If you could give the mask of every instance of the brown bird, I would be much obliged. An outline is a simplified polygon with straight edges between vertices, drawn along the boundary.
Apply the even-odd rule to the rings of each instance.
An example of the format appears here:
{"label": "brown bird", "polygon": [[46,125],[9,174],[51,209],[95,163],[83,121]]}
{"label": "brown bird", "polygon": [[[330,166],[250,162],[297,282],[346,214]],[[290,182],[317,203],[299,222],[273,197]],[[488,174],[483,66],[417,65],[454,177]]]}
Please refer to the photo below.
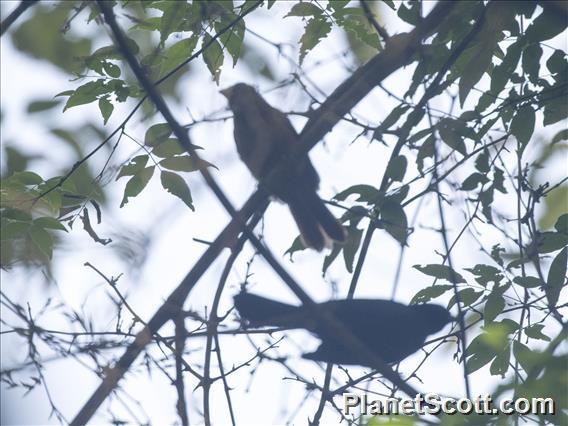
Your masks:
{"label": "brown bird", "polygon": [[281,163],[286,161],[290,162],[292,152],[299,143],[299,136],[285,114],[267,103],[252,87],[243,83],[239,83],[220,92],[227,98],[234,115],[234,137],[239,155],[256,179],[263,183],[270,193],[287,203],[300,231],[304,244],[319,251],[330,246],[332,241],[344,242],[346,238],[345,230],[328,209],[318,195],[319,177],[307,155],[282,169],[278,176],[265,183],[264,178]]}

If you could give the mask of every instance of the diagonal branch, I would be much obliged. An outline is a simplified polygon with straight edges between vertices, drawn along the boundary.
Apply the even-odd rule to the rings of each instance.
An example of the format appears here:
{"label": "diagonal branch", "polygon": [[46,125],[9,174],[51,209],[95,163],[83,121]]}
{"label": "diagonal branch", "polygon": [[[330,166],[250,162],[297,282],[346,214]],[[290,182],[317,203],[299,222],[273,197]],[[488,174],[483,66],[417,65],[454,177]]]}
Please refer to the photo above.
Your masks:
{"label": "diagonal branch", "polygon": [[19,17],[22,14],[30,7],[34,5],[38,0],[22,0],[13,12],[0,23],[0,36],[4,35],[4,34],[8,29]]}

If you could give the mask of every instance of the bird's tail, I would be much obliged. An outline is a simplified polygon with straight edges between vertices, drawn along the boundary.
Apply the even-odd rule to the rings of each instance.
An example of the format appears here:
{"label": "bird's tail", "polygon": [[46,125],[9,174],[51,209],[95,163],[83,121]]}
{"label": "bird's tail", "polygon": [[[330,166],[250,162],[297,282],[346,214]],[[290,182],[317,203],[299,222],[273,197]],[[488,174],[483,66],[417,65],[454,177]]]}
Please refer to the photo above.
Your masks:
{"label": "bird's tail", "polygon": [[345,230],[325,205],[315,191],[308,189],[302,190],[298,187],[288,195],[288,203],[292,214],[298,226],[305,245],[320,251],[325,247],[330,247],[332,241],[343,242],[346,238],[346,234]]}
{"label": "bird's tail", "polygon": [[279,302],[246,292],[242,292],[234,297],[235,306],[241,317],[248,321],[249,326],[254,327],[270,326],[290,328],[297,328],[304,327],[303,318],[300,307],[295,306]]}

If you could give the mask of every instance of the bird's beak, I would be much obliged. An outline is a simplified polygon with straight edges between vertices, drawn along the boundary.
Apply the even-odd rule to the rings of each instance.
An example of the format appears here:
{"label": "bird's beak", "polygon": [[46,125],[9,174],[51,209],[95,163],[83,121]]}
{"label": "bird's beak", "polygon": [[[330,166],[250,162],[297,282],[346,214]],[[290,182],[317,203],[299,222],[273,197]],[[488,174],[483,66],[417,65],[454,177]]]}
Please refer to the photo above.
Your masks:
{"label": "bird's beak", "polygon": [[230,99],[231,96],[233,91],[233,87],[229,87],[220,91],[220,93],[228,99]]}

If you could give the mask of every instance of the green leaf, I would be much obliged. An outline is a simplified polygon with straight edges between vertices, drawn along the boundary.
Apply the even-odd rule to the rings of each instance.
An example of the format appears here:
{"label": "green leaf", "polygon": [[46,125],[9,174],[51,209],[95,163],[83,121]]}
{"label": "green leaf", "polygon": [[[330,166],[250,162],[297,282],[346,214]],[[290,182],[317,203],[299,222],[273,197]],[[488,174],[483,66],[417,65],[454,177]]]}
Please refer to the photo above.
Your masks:
{"label": "green leaf", "polygon": [[[322,274],[326,275],[325,274],[326,272],[329,267],[337,257],[341,251],[341,246],[335,244],[330,254],[325,257],[322,266]],[[305,249],[305,247],[299,236],[294,243],[292,247],[296,247],[296,242],[299,238],[301,245],[301,250]]]}
{"label": "green leaf", "polygon": [[568,214],[563,214],[558,217],[558,218],[554,226],[555,229],[560,233],[568,234]]}
{"label": "green leaf", "polygon": [[511,133],[516,137],[520,144],[520,153],[522,153],[526,145],[529,141],[534,131],[535,123],[535,113],[533,109],[530,105],[525,105],[519,109],[513,118],[510,128]]}
{"label": "green leaf", "polygon": [[27,107],[27,112],[29,113],[33,113],[42,112],[53,108],[59,105],[62,102],[59,100],[36,100],[31,102],[30,102]]}
{"label": "green leaf", "polygon": [[420,147],[418,152],[417,159],[417,163],[418,169],[422,172],[424,168],[424,158],[432,158],[434,155],[434,150],[436,138],[431,134],[423,143]]}
{"label": "green leaf", "polygon": [[6,240],[15,239],[23,237],[27,234],[27,232],[31,225],[30,221],[9,220],[3,223],[0,234],[0,240]]}
{"label": "green leaf", "polygon": [[502,38],[490,33],[490,36],[472,48],[471,58],[463,70],[459,82],[459,93],[460,105],[463,107],[465,101],[470,91],[481,78],[491,63],[493,54],[492,54],[494,45]]}
{"label": "green leaf", "polygon": [[543,327],[544,329],[544,324],[534,324],[530,326],[529,326],[524,329],[524,331],[527,337],[535,339],[547,341],[552,341],[549,337],[542,333]]}
{"label": "green leaf", "polygon": [[198,170],[204,167],[216,167],[210,163],[206,161],[201,159],[197,160],[189,156],[178,156],[174,157],[171,157],[161,160],[159,164],[164,167],[171,170],[177,171],[190,172]]}
{"label": "green leaf", "polygon": [[498,292],[492,292],[487,299],[484,309],[484,320],[485,324],[487,324],[494,321],[497,316],[502,312],[505,306],[505,302],[503,296]]}
{"label": "green leaf", "polygon": [[554,52],[547,61],[546,65],[551,74],[560,76],[562,80],[566,80],[566,75],[568,71],[568,62],[566,58],[566,53],[560,50],[555,50]]}
{"label": "green leaf", "polygon": [[353,267],[355,255],[360,245],[363,230],[356,228],[349,228],[348,233],[347,240],[343,246],[343,255],[346,268],[350,274],[353,272]]}
{"label": "green leaf", "polygon": [[[240,56],[243,44],[245,32],[245,23],[243,19],[234,24],[230,31],[225,32],[221,35],[220,39],[224,47],[231,56],[233,60],[233,67],[235,66]],[[237,15],[232,15],[235,17]]]}
{"label": "green leaf", "polygon": [[537,248],[537,252],[541,254],[554,252],[563,248],[568,244],[568,235],[564,233],[556,232],[542,232],[537,238],[536,244]]}
{"label": "green leaf", "polygon": [[413,26],[415,26],[419,23],[421,18],[420,15],[421,6],[420,6],[419,2],[411,2],[408,6],[403,3],[399,3],[398,15],[402,20]]}
{"label": "green leaf", "polygon": [[501,375],[503,379],[505,376],[505,373],[508,371],[511,352],[509,345],[504,350],[497,354],[497,355],[491,364],[490,369],[490,375]]}
{"label": "green leaf", "polygon": [[213,40],[209,33],[206,33],[203,40],[203,44],[208,46],[203,53],[203,58],[217,85],[219,81],[221,70],[224,60],[223,50],[220,44],[217,40]]}
{"label": "green leaf", "polygon": [[182,146],[178,139],[174,138],[168,138],[168,139],[160,143],[153,148],[152,153],[156,156],[161,158],[165,158],[172,157],[176,155],[184,154],[186,151]]}
{"label": "green leaf", "polygon": [[495,351],[487,344],[487,333],[483,333],[474,338],[466,349],[466,357],[467,355],[466,367],[469,375],[470,374],[478,370],[493,360],[496,355]]}
{"label": "green leaf", "polygon": [[34,225],[36,225],[40,227],[49,229],[60,230],[67,232],[68,232],[64,225],[58,220],[54,218],[45,216],[47,217],[42,217],[38,218],[33,221]]}
{"label": "green leaf", "polygon": [[28,231],[32,241],[34,242],[37,247],[45,256],[48,260],[51,259],[53,247],[53,240],[51,236],[45,229],[41,227],[36,225],[32,225]]}
{"label": "green leaf", "polygon": [[162,143],[168,139],[172,132],[172,131],[168,123],[160,123],[153,125],[146,131],[145,138],[145,145],[152,147],[156,146]]}
{"label": "green leaf", "polygon": [[127,202],[128,204],[129,198],[137,196],[146,186],[150,180],[154,172],[155,166],[152,166],[145,168],[135,174],[127,183],[125,188],[123,197],[122,201],[120,205],[121,209]]}
{"label": "green leaf", "polygon": [[410,108],[409,105],[404,104],[400,104],[392,110],[389,114],[378,127],[374,130],[373,138],[378,140],[382,140],[382,135],[384,131],[390,129],[390,127],[394,125],[405,112]]}
{"label": "green leaf", "polygon": [[522,277],[520,276],[515,278],[514,277],[513,282],[525,288],[533,288],[542,286],[542,282],[539,278],[531,276],[526,276]]}
{"label": "green leaf", "polygon": [[464,124],[460,123],[456,120],[449,118],[444,118],[439,121],[437,127],[439,132],[442,139],[444,143],[454,150],[458,151],[460,153],[465,156],[467,153],[463,137]]}
{"label": "green leaf", "polygon": [[309,20],[305,28],[305,31],[300,40],[300,53],[299,60],[301,65],[307,53],[313,49],[320,41],[328,35],[331,30],[331,25],[324,17],[316,17]]}
{"label": "green leaf", "polygon": [[288,14],[283,17],[296,16],[302,17],[309,16],[321,16],[322,12],[320,8],[315,5],[311,3],[301,2],[303,3],[296,3],[292,8]]}
{"label": "green leaf", "polygon": [[489,154],[488,150],[484,150],[481,154],[479,154],[475,161],[475,165],[476,169],[482,173],[487,173],[490,171],[489,158]]}
{"label": "green leaf", "polygon": [[388,200],[380,207],[380,217],[381,225],[383,225],[385,230],[402,245],[406,244],[408,233],[408,224],[406,214],[400,204],[388,201]]}
{"label": "green leaf", "polygon": [[192,203],[192,199],[190,190],[187,184],[182,177],[175,173],[167,171],[161,171],[161,181],[163,188],[167,190],[170,193],[181,199],[190,209],[194,211],[195,209]]}
{"label": "green leaf", "polygon": [[491,257],[495,262],[501,266],[503,266],[504,263],[500,253],[503,253],[507,251],[498,244],[496,244],[492,247],[491,254],[490,252]]}
{"label": "green leaf", "polygon": [[506,188],[504,186],[504,172],[499,167],[495,166],[494,165],[493,176],[493,185],[492,185],[494,189],[499,191],[502,193],[506,194],[507,192]]}
{"label": "green leaf", "polygon": [[116,178],[117,181],[120,177],[127,176],[132,176],[139,172],[146,166],[148,159],[148,155],[140,155],[131,159],[131,161],[126,165],[122,167]]}
{"label": "green leaf", "polygon": [[412,299],[410,303],[411,304],[426,303],[435,298],[439,297],[447,291],[452,289],[454,287],[451,285],[432,285],[434,286],[427,287],[418,291]]}
{"label": "green leaf", "polygon": [[478,185],[482,185],[488,182],[489,180],[485,175],[480,173],[474,172],[463,181],[459,190],[468,191],[476,189]]}
{"label": "green leaf", "polygon": [[[289,255],[290,257],[290,261],[293,261],[293,256],[295,252],[304,250],[307,248],[306,247],[303,242],[301,236],[297,236],[294,240],[292,244],[286,251],[283,255]],[[337,248],[337,253],[339,253],[339,248]],[[325,273],[325,268],[323,272]]]}
{"label": "green leaf", "polygon": [[163,46],[170,34],[181,30],[180,27],[183,21],[188,4],[182,1],[167,1],[162,3],[161,11],[163,9],[163,14],[160,21],[160,44]]}
{"label": "green leaf", "polygon": [[500,270],[492,266],[483,264],[478,264],[473,268],[464,268],[476,276],[476,281],[480,284],[486,287],[488,283],[493,282],[497,284],[504,278]]}
{"label": "green leaf", "polygon": [[108,97],[101,97],[99,100],[98,106],[103,118],[103,123],[105,126],[107,122],[113,111],[114,107],[112,103],[108,100]]}
{"label": "green leaf", "polygon": [[553,260],[550,267],[547,279],[547,283],[545,288],[545,292],[548,300],[549,306],[555,307],[558,301],[560,293],[566,281],[566,275],[568,259],[568,248],[564,247]]}
{"label": "green leaf", "polygon": [[121,71],[120,67],[115,64],[111,62],[105,61],[103,64],[103,68],[107,75],[108,75],[113,78],[118,79],[121,75]]}
{"label": "green leaf", "polygon": [[551,142],[552,145],[565,140],[568,140],[568,129],[562,129],[554,136]]}
{"label": "green leaf", "polygon": [[191,36],[191,37],[180,40],[165,50],[163,54],[164,58],[161,64],[160,75],[164,75],[171,71],[189,58],[195,49],[196,46],[199,39],[196,34]]}
{"label": "green leaf", "polygon": [[29,171],[23,171],[21,172],[17,172],[13,174],[10,178],[11,180],[19,182],[25,185],[37,185],[43,183],[43,178],[37,174],[33,172]]}
{"label": "green leaf", "polygon": [[374,187],[369,185],[363,184],[358,184],[350,187],[334,196],[334,199],[341,201],[343,201],[351,195],[355,194],[360,196],[354,201],[364,202],[370,205],[375,205],[382,197],[380,192]]}
{"label": "green leaf", "polygon": [[513,344],[513,353],[516,359],[524,370],[528,373],[536,366],[543,363],[545,357],[542,353],[534,351],[529,348],[525,345],[521,343],[514,339]]}
{"label": "green leaf", "polygon": [[423,273],[430,276],[440,279],[446,280],[453,283],[454,279],[456,283],[466,283],[465,279],[458,273],[446,265],[436,264],[429,264],[424,266],[418,265],[414,265],[413,267]]}
{"label": "green leaf", "polygon": [[518,39],[518,41],[509,46],[506,54],[502,62],[494,68],[491,74],[491,81],[490,90],[493,95],[496,96],[504,89],[517,67],[521,54],[524,41]]}
{"label": "green leaf", "polygon": [[[337,19],[337,14],[334,14],[336,21],[346,32],[348,36],[354,36],[356,40],[371,48],[376,51],[377,51],[382,47],[378,36],[376,32],[369,30],[369,26],[365,22],[361,22],[357,17],[352,14],[346,15],[340,19]],[[358,48],[356,44],[351,43],[354,53],[356,54]],[[346,8],[351,11],[354,8]],[[360,10],[359,8],[354,10]]]}
{"label": "green leaf", "polygon": [[77,88],[69,97],[63,111],[65,111],[70,108],[81,105],[90,103],[96,101],[100,96],[111,92],[113,89],[106,85],[104,79],[99,79],[87,83]]}
{"label": "green leaf", "polygon": [[565,80],[557,84],[557,86],[554,86],[554,90],[550,90],[549,93],[554,91],[554,96],[549,95],[549,99],[543,100],[544,106],[544,114],[543,125],[546,126],[550,125],[565,119],[568,117],[568,102],[565,101],[568,93]]}
{"label": "green leaf", "polygon": [[399,155],[391,160],[387,166],[385,174],[389,179],[393,181],[397,181],[401,182],[403,179],[406,172],[408,162],[405,156]]}
{"label": "green leaf", "polygon": [[[458,291],[459,300],[462,306],[465,307],[469,306],[476,301],[483,295],[483,291],[476,291],[470,287],[465,288],[465,289]],[[454,294],[450,300],[448,304],[448,310],[457,302],[457,298]]]}
{"label": "green leaf", "polygon": [[526,47],[523,52],[522,61],[522,66],[525,73],[529,76],[529,80],[533,83],[537,83],[538,79],[539,79],[540,61],[543,51],[539,43],[533,43]]}
{"label": "green leaf", "polygon": [[540,15],[534,19],[525,32],[525,38],[531,42],[539,42],[551,39],[566,29],[566,21],[564,13],[557,13],[554,8],[545,7]]}

